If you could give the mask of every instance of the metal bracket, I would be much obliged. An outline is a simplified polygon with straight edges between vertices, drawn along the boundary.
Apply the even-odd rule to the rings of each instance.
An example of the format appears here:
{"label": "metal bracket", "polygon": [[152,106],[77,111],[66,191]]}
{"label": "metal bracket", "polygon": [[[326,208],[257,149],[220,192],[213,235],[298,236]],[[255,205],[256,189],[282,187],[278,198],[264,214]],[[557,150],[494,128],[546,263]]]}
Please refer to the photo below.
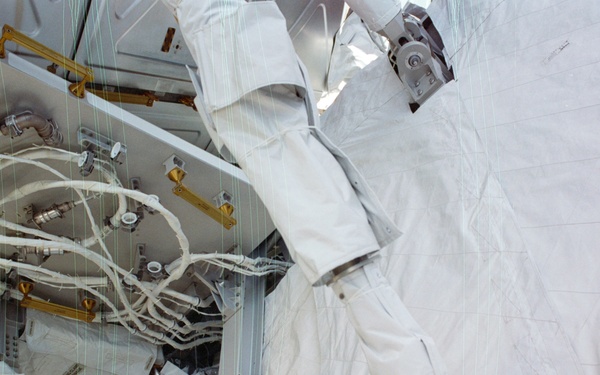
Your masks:
{"label": "metal bracket", "polygon": [[92,151],[103,155],[120,164],[122,164],[125,160],[127,151],[127,147],[120,142],[115,142],[108,138],[92,130],[82,127],[77,131],[78,142],[85,150]]}
{"label": "metal bracket", "polygon": [[241,288],[237,286],[232,282],[228,280],[223,280],[214,283],[218,293],[212,292],[213,297],[220,312],[222,313],[224,322],[234,315],[240,308],[240,304],[241,300],[240,296]]}
{"label": "metal bracket", "polygon": [[431,54],[429,47],[420,42],[413,41],[406,44],[397,50],[394,50],[396,59],[392,59],[392,65],[396,64],[399,77],[406,85],[412,97],[418,104],[422,104],[430,97],[444,84],[443,77],[433,60]]}
{"label": "metal bracket", "polygon": [[[86,311],[76,309],[44,301],[35,300],[27,296],[33,289],[33,284],[29,282],[20,282],[18,285],[18,289],[22,292],[24,296],[20,303],[20,307],[30,308],[68,318],[80,320],[86,322],[92,322],[95,317],[95,313],[91,312],[91,308]],[[91,306],[93,309],[93,304],[89,304],[84,301],[84,306]]]}
{"label": "metal bracket", "polygon": [[[389,54],[389,59],[394,70],[407,89],[414,101],[416,108],[422,104],[447,82],[451,79],[451,74],[446,66],[435,53],[437,45],[434,41],[430,41],[431,37],[425,29],[422,22],[427,16],[425,10],[416,6],[405,8],[405,11],[415,11],[419,16],[406,12],[399,12],[379,33],[388,38],[391,44]],[[408,2],[407,6],[412,4]]]}
{"label": "metal bracket", "polygon": [[223,190],[216,196],[212,198],[218,208],[229,217],[233,214],[235,208],[233,204],[233,199],[231,194],[224,190]]}
{"label": "metal bracket", "polygon": [[88,150],[84,150],[80,155],[78,161],[78,165],[80,174],[84,177],[88,176],[93,172],[94,168],[95,152]]}
{"label": "metal bracket", "polygon": [[[182,182],[186,174],[183,168],[185,162],[174,154],[164,162],[167,177],[177,185],[171,191],[176,195],[182,198],[211,218],[223,225],[224,228],[228,230],[238,223],[234,218],[229,215],[233,212],[233,206],[227,202],[229,206],[220,206],[224,208],[216,208],[210,202],[193,192],[186,186]],[[227,192],[221,192],[230,196]]]}
{"label": "metal bracket", "polygon": [[3,322],[0,326],[0,336],[3,338],[0,341],[0,359],[16,370],[20,370],[19,353],[19,334],[25,326],[26,318],[25,309],[20,308],[16,302],[11,300],[2,300],[0,304],[0,316],[2,316]]}
{"label": "metal bracket", "polygon": [[81,65],[70,59],[19,32],[9,25],[4,25],[2,35],[0,39],[0,59],[6,58],[5,42],[10,40],[48,60],[54,64],[62,67],[78,76],[82,77],[81,81],[69,85],[69,91],[79,98],[85,98],[85,86],[86,82],[92,82],[94,78],[93,70]]}
{"label": "metal bracket", "polygon": [[194,102],[194,97],[186,96],[179,98],[179,103],[180,103],[187,106],[192,108],[193,110],[197,112],[198,111],[196,106]]}

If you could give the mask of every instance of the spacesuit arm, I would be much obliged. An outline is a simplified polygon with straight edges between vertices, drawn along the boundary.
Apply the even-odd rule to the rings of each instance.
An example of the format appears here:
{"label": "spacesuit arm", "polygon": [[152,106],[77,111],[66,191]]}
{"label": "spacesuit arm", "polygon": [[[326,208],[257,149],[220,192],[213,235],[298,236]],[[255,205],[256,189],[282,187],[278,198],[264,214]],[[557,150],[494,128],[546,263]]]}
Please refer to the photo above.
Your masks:
{"label": "spacesuit arm", "polygon": [[300,97],[306,94],[304,79],[298,67],[298,61],[292,44],[277,35],[288,35],[285,21],[275,3],[270,1],[246,3],[232,2],[221,2],[201,1],[181,1],[177,11],[180,26],[185,39],[194,59],[198,65],[198,69],[208,110],[212,112],[232,104],[245,95],[260,88],[276,84],[293,86]]}
{"label": "spacesuit arm", "polygon": [[286,23],[275,2],[203,1],[183,0],[177,3],[176,14],[186,42],[197,62],[200,89],[196,104],[199,110],[204,112],[206,125],[210,128],[216,144],[226,146],[233,155],[269,211],[270,216],[288,245],[292,256],[311,283],[315,283],[333,268],[359,257],[377,251],[380,246],[370,224],[368,215],[347,176],[337,160],[314,134],[318,119],[315,115],[309,85],[287,32]]}

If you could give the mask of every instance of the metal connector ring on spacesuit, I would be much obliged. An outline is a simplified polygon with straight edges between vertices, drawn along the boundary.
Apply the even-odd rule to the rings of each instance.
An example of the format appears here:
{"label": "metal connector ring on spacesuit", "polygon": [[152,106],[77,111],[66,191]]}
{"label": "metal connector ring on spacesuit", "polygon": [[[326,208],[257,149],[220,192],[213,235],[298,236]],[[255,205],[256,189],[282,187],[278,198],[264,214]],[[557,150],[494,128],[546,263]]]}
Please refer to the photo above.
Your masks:
{"label": "metal connector ring on spacesuit", "polygon": [[369,263],[373,261],[371,256],[367,255],[363,255],[339,266],[330,271],[327,275],[324,276],[324,281],[327,286],[332,284],[341,278],[351,273]]}

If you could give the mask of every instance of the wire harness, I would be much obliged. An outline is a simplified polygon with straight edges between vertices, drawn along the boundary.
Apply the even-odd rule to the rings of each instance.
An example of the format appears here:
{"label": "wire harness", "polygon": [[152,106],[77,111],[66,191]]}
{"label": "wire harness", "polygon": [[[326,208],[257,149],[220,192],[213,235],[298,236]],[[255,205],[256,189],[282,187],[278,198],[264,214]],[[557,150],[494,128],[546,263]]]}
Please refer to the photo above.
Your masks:
{"label": "wire harness", "polygon": [[[176,290],[173,284],[182,278],[188,268],[195,263],[202,263],[228,271],[250,276],[262,276],[272,273],[284,274],[291,264],[286,262],[267,258],[250,258],[243,255],[216,253],[191,253],[189,241],[182,229],[178,218],[158,201],[156,196],[124,188],[109,162],[94,160],[94,169],[103,177],[104,182],[88,180],[74,180],[48,165],[45,161],[60,161],[77,165],[81,154],[44,146],[19,151],[11,155],[0,154],[0,171],[16,164],[22,164],[44,170],[56,176],[56,180],[41,180],[25,184],[6,194],[0,200],[0,207],[40,191],[52,189],[72,189],[79,198],[72,206],[83,205],[93,233],[91,237],[78,241],[44,231],[41,227],[35,228],[0,218],[0,227],[5,228],[4,233],[18,233],[18,235],[0,235],[0,244],[43,254],[75,253],[82,256],[97,265],[104,275],[99,277],[82,277],[69,275],[48,269],[40,265],[29,264],[22,259],[0,259],[0,267],[8,272],[15,270],[18,275],[37,283],[57,288],[76,288],[97,299],[107,310],[96,315],[95,322],[119,323],[132,333],[158,345],[167,344],[179,350],[189,349],[203,343],[221,340],[222,319],[217,319],[199,323],[189,321],[181,311],[195,311],[199,313],[212,302]],[[160,214],[172,231],[179,245],[180,257],[166,266],[166,277],[141,282],[130,270],[122,268],[112,257],[105,239],[108,234],[117,227],[127,212],[129,199]],[[113,195],[117,200],[116,210],[107,222],[114,224],[98,226],[88,200]],[[108,298],[101,288],[111,288],[117,298]],[[22,299],[23,295],[17,289],[10,289],[12,298]],[[44,252],[43,249],[59,249],[61,252]],[[92,246],[100,246],[101,252],[92,250]]]}

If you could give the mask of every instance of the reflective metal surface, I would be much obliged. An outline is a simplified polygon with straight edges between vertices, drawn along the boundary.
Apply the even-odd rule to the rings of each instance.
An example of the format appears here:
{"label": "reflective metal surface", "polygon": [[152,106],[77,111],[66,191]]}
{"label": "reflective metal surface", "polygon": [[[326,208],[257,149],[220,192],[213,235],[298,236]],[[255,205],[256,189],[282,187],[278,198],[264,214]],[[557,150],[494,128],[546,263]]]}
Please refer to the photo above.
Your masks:
{"label": "reflective metal surface", "polygon": [[[77,1],[55,0],[4,0],[0,14],[0,24],[8,24],[46,46],[83,65],[91,67],[94,73],[94,83],[118,89],[137,90],[138,95],[179,95],[196,96],[184,65],[195,66],[194,62],[178,28],[176,20],[159,0],[93,0]],[[308,70],[315,93],[319,97],[321,92],[327,90],[326,83],[333,37],[341,22],[344,4],[343,0],[276,0],[287,21],[287,27],[297,52]],[[217,153],[197,113],[179,104],[155,101],[152,107],[141,105],[121,103],[122,108],[209,152]],[[45,68],[50,63],[8,41],[6,48]],[[59,67],[58,74],[66,75]],[[76,79],[70,74],[69,80]]]}

